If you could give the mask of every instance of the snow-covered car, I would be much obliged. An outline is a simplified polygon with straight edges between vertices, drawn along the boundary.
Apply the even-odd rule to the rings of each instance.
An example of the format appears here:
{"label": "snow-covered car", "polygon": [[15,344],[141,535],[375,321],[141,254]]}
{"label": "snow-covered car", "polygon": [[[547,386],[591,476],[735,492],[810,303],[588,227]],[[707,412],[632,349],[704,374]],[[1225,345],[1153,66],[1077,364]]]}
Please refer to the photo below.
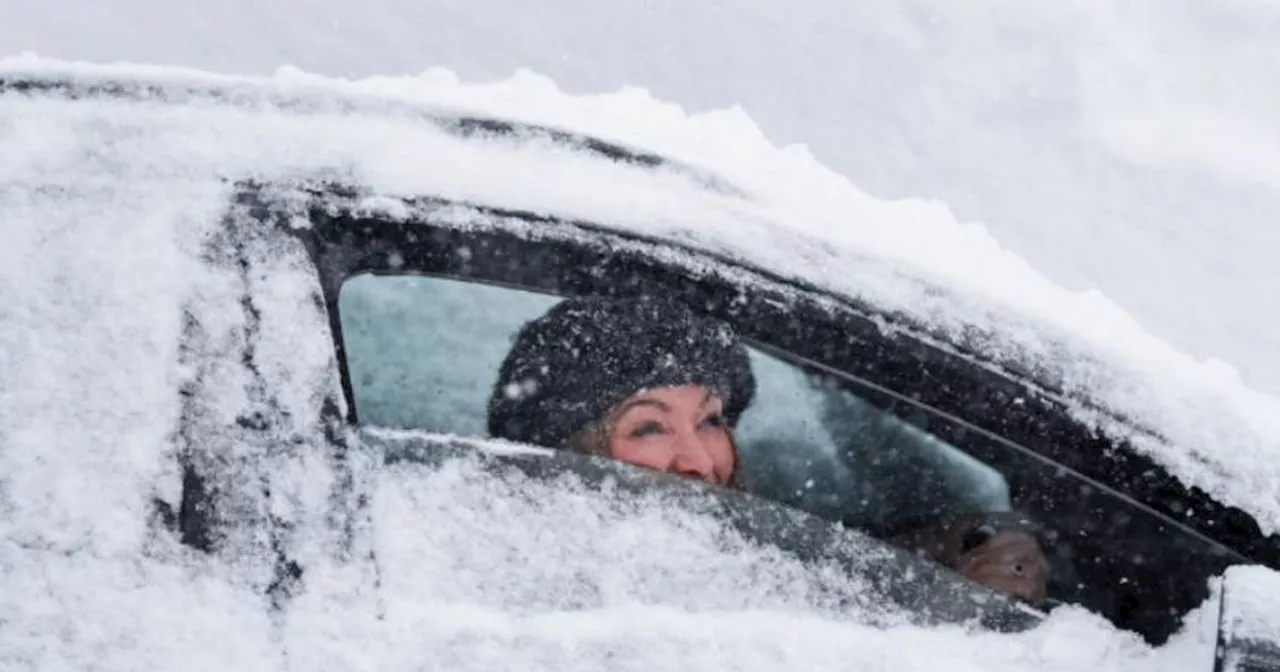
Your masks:
{"label": "snow-covered car", "polygon": [[[162,219],[189,225],[150,231],[178,251],[152,267],[173,312],[167,319],[175,344],[151,346],[177,360],[160,378],[175,381],[172,422],[146,478],[138,524],[154,545],[166,538],[226,569],[282,614],[344,580],[387,599],[406,587],[394,579],[419,554],[469,577],[478,561],[432,549],[468,547],[429,529],[415,531],[411,508],[386,495],[485,519],[486,501],[425,504],[419,489],[451,479],[490,478],[542,515],[538,492],[609,493],[611,506],[676,507],[726,523],[734,544],[772,550],[814,571],[838,575],[810,598],[879,627],[948,625],[1007,632],[1035,629],[1056,609],[1083,608],[1158,646],[1208,613],[1215,633],[1198,652],[1219,669],[1280,669],[1271,592],[1280,563],[1280,539],[1261,518],[1189,481],[1150,447],[1177,442],[1087,389],[1113,383],[1103,375],[1080,384],[1079,371],[1109,371],[1076,343],[1030,338],[1025,319],[874,259],[787,231],[789,262],[768,264],[775,229],[746,188],[697,167],[590,136],[303,82],[285,86],[181,73],[23,63],[0,72],[0,123],[33,159],[3,174],[4,207],[32,218],[34,228],[107,218],[102,241]],[[499,365],[518,327],[567,296],[666,295],[731,324],[748,343],[759,391],[737,428],[746,492],[731,491],[587,456],[492,440],[485,430],[486,403]],[[968,511],[1014,511],[1036,520],[1051,567],[1048,608],[1034,608],[967,580],[953,569],[890,543],[905,521],[926,521]],[[529,603],[572,610],[599,604],[608,587],[533,558],[549,538],[521,549],[531,557]],[[468,532],[479,547],[508,532],[478,524]],[[58,529],[75,515],[30,534],[59,549]],[[875,283],[891,284],[902,305],[876,300]],[[927,319],[949,305],[965,307],[949,318]],[[398,529],[418,544],[387,545]],[[563,530],[583,554],[596,548]],[[868,291],[831,285],[834,275]],[[579,510],[553,527],[573,527]]]}

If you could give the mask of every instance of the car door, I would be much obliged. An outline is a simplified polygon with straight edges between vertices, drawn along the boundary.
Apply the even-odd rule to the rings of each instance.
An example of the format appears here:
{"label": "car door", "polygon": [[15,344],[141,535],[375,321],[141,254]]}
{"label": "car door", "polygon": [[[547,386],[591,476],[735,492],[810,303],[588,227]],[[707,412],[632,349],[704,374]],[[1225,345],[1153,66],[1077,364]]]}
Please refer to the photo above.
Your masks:
{"label": "car door", "polygon": [[[452,454],[459,445],[470,445],[490,461],[523,465],[522,473],[572,471],[581,475],[626,469],[610,463],[587,465],[582,458],[558,452],[553,457],[499,454],[487,443],[483,407],[510,336],[521,323],[569,294],[691,290],[689,269],[654,264],[662,246],[594,232],[603,237],[594,241],[564,236],[555,223],[518,214],[468,212],[458,218],[466,206],[423,199],[416,204],[438,220],[389,221],[375,214],[346,211],[327,192],[311,213],[313,228],[304,236],[322,273],[348,401],[347,419],[362,432],[363,443],[387,455],[402,480],[404,470],[438,462],[432,455]],[[769,498],[700,491],[718,517],[755,542],[767,543],[809,563],[836,562],[844,579],[859,579],[865,586],[840,597],[894,606],[918,620],[956,622],[981,619],[993,627],[1026,627],[1038,615],[944,569],[823,517],[808,515],[803,507],[783,507]],[[777,413],[758,420],[775,441],[803,424],[791,423],[779,403],[810,385],[802,371],[783,365],[771,379]],[[647,492],[687,493],[698,487],[678,480],[648,479]],[[811,480],[785,452],[760,471],[789,464],[788,483]],[[645,254],[614,254],[631,243],[646,246]],[[625,264],[613,271],[599,264],[607,259]],[[753,354],[760,362],[774,361],[762,348]],[[811,424],[812,440],[822,428]]]}
{"label": "car door", "polygon": [[[308,227],[289,226],[319,273],[319,294],[333,339],[342,404],[327,404],[327,413],[364,434],[357,444],[400,465],[397,488],[429,476],[438,456],[463,445],[493,453],[484,436],[482,404],[510,331],[562,296],[588,294],[620,296],[661,292],[730,322],[750,342],[761,385],[760,413],[744,415],[741,442],[751,496],[711,497],[741,515],[747,535],[809,559],[843,557],[846,572],[866,578],[879,599],[945,619],[981,617],[964,603],[1009,604],[986,590],[876,540],[904,518],[917,520],[956,511],[1015,510],[1041,520],[1054,567],[1052,594],[1055,603],[1078,603],[1158,643],[1178,628],[1184,615],[1209,597],[1209,578],[1249,559],[1124,486],[1131,473],[1089,467],[1112,449],[1071,419],[1050,394],[946,349],[873,309],[687,246],[618,234],[605,227],[428,198],[371,198],[357,190],[315,186],[289,191],[246,190],[244,200],[256,207],[287,209],[292,222],[305,217]],[[556,453],[485,458],[542,472],[617,470],[616,465],[585,466],[573,456]],[[1028,625],[1018,609],[1001,609],[996,621]],[[822,521],[839,522],[849,531],[835,536]],[[676,481],[649,489],[689,489]],[[747,525],[770,517],[787,525]],[[863,562],[873,547],[881,560]]]}

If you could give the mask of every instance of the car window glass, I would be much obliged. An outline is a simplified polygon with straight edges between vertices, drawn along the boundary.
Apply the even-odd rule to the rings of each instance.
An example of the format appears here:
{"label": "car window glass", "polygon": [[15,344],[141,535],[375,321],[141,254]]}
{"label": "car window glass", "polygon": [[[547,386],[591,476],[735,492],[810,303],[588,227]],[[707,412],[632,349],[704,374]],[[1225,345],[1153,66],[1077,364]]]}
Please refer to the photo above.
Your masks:
{"label": "car window glass", "polygon": [[929,434],[835,386],[824,375],[811,373],[752,347],[752,367],[757,380],[757,396],[740,421],[737,432],[747,483],[758,493],[828,517],[838,518],[852,524],[883,526],[905,516],[939,515],[954,510],[1001,511],[1010,508],[1008,487],[1000,473]]}
{"label": "car window glass", "polygon": [[[962,508],[968,510],[1008,510],[1009,492],[1000,473],[942,441],[836,387],[822,384],[823,378],[754,348],[749,349],[758,392],[736,430],[745,481],[755,492],[819,514],[856,523],[880,523],[890,517]],[[357,409],[362,425],[486,437],[486,408],[493,380],[518,328],[559,301],[557,297],[498,286],[411,275],[360,275],[345,282],[340,295],[339,310]],[[894,465],[912,463],[910,476]]]}
{"label": "car window glass", "polygon": [[557,297],[477,283],[466,283],[423,276],[361,275],[344,282],[339,299],[339,312],[351,381],[361,425],[424,430],[468,436],[486,436],[485,409],[493,381],[518,326],[546,311],[558,301]]}

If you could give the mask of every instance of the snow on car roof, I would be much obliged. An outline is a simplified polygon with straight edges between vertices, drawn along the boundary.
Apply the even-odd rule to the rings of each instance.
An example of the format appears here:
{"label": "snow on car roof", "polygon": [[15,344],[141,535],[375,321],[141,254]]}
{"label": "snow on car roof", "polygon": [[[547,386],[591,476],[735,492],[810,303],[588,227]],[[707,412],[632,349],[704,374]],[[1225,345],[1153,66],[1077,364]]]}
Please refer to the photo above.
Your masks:
{"label": "snow on car roof", "polygon": [[[1247,388],[1228,364],[1197,361],[1143,330],[1122,308],[1096,292],[1071,292],[1055,286],[975,225],[958,221],[943,204],[917,199],[886,201],[869,196],[813,159],[804,147],[774,147],[740,109],[690,115],[635,88],[608,95],[571,96],[546,79],[525,71],[502,83],[463,84],[447,71],[433,70],[416,77],[382,77],[359,81],[333,80],[286,69],[271,78],[237,77],[159,66],[78,64],[25,56],[0,60],[0,78],[62,78],[82,82],[144,82],[189,92],[130,100],[103,97],[86,106],[34,92],[7,100],[3,112],[11,137],[0,171],[0,184],[32,184],[58,165],[60,184],[105,185],[109,180],[165,204],[175,228],[216,220],[216,197],[232,179],[281,179],[339,175],[387,193],[427,194],[587,220],[645,235],[682,240],[910,317],[944,334],[988,332],[979,354],[1049,372],[1068,395],[1089,400],[1158,433],[1162,441],[1079,404],[1073,412],[1102,430],[1128,438],[1181,479],[1255,516],[1266,533],[1280,529],[1280,400]],[[406,111],[480,115],[564,129],[670,156],[680,163],[663,166],[616,162],[544,137],[458,138]],[[731,187],[708,189],[706,175],[719,175]],[[105,215],[113,205],[104,191],[95,207]]]}

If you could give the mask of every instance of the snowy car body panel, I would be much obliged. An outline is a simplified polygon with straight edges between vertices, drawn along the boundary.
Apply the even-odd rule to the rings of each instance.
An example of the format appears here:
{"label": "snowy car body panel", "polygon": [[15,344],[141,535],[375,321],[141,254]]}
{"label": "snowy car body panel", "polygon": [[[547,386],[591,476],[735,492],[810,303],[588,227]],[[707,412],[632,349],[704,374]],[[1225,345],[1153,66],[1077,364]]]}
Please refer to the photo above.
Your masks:
{"label": "snowy car body panel", "polygon": [[[242,342],[220,351],[213,346],[217,310],[204,306],[188,313],[184,350],[192,366],[206,370],[184,390],[183,491],[179,504],[161,512],[188,545],[217,554],[220,547],[236,547],[236,528],[247,520],[234,510],[257,498],[273,499],[225,480],[261,471],[265,463],[299,457],[285,449],[246,455],[247,467],[227,470],[226,454],[245,454],[232,444],[270,445],[295,426],[312,425],[324,434],[335,473],[342,474],[360,444],[345,433],[360,421],[337,313],[341,283],[359,272],[409,271],[516,284],[554,292],[628,293],[644,287],[680,290],[686,299],[734,322],[753,341],[782,350],[813,365],[857,377],[891,403],[925,407],[960,420],[972,432],[1036,467],[1071,471],[1164,529],[1172,526],[1231,551],[1218,558],[1194,562],[1195,571],[1174,575],[1180,581],[1203,581],[1229,565],[1251,560],[1277,568],[1277,539],[1264,537],[1247,517],[1184,485],[1152,460],[1074,420],[1048,388],[1053,384],[968,353],[964,343],[947,342],[899,315],[741,262],[693,243],[620,233],[600,224],[420,194],[404,197],[347,185],[285,178],[237,185],[225,227],[208,248],[209,263],[248,284],[284,279],[286,299],[321,302],[326,325],[335,340],[329,356],[310,354],[330,388],[323,401],[282,399],[259,381],[245,386],[259,413],[239,414],[226,426],[210,425],[201,405],[203,387],[241,383],[217,380],[217,358],[252,359],[275,325],[257,323]],[[244,526],[248,538],[265,532],[271,550],[265,592],[286,601],[306,579],[305,563],[292,555],[278,521],[267,515]],[[106,96],[154,96],[167,87],[81,90],[66,81],[0,80],[3,95]],[[605,160],[666,167],[663,160],[576,135],[549,133],[550,141],[584,148]],[[479,119],[453,124],[458,133],[549,134],[503,121]],[[694,179],[708,188],[732,193],[736,190],[713,177],[695,174]],[[526,262],[499,275],[497,261],[514,257]],[[364,515],[359,506],[335,505],[350,520]],[[1209,595],[1206,586],[1184,595],[1194,604]],[[289,409],[319,410],[315,418],[300,418]],[[967,446],[986,460],[1000,461],[998,454]],[[338,487],[333,497],[344,502],[355,492]],[[242,305],[251,323],[262,307]],[[768,505],[742,500],[731,511]],[[1178,520],[1178,511],[1196,510],[1196,517]],[[780,508],[793,521],[813,520]],[[589,474],[590,467],[575,464],[567,470]],[[965,585],[945,576],[938,585]],[[226,296],[253,304],[233,290]],[[1150,631],[1167,635],[1168,625]],[[895,554],[895,563],[914,562]],[[424,117],[423,123],[451,123]],[[565,268],[580,270],[566,278]],[[299,240],[305,252],[290,246]]]}

